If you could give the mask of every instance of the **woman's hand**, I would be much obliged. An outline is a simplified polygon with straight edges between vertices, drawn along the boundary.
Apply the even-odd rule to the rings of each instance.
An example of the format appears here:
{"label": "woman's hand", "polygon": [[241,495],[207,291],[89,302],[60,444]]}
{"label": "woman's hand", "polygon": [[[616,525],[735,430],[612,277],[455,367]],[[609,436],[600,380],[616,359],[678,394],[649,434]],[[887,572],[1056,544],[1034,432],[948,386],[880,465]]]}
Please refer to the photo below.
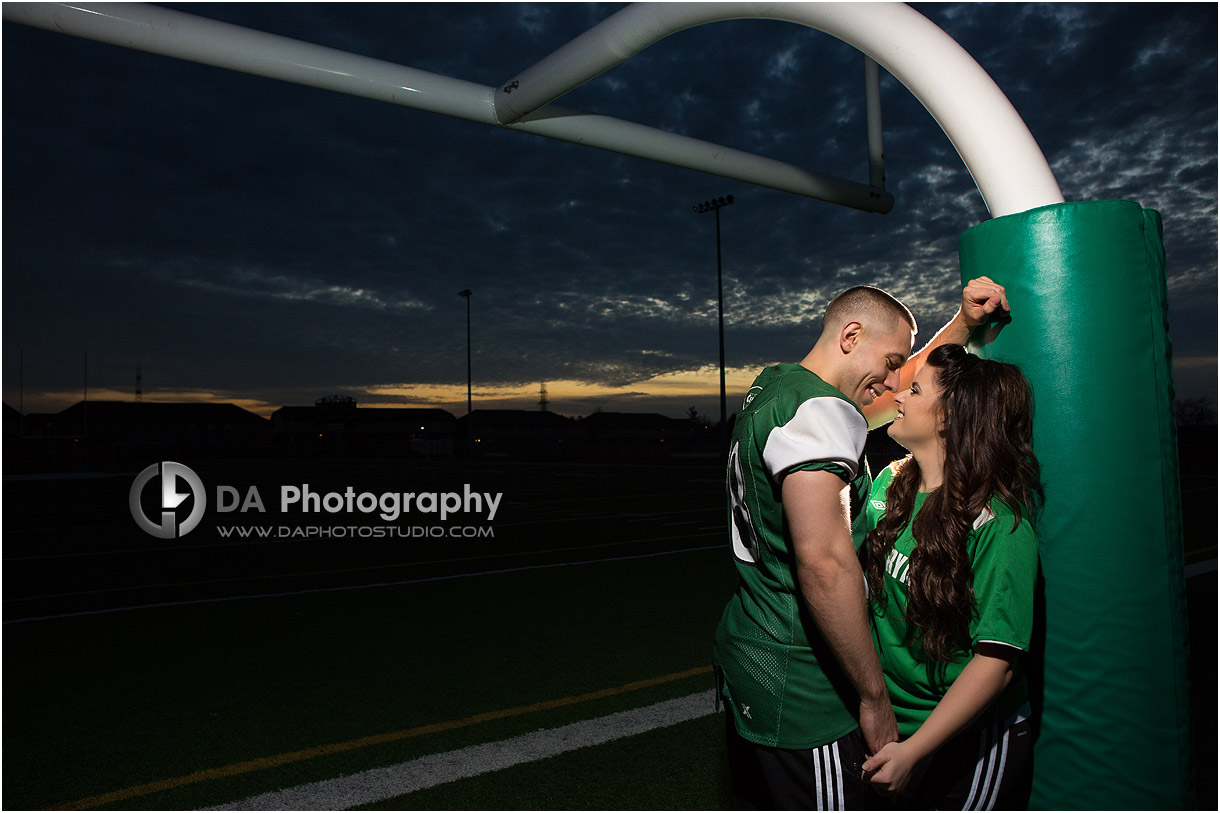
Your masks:
{"label": "woman's hand", "polygon": [[863,763],[863,778],[871,784],[875,790],[886,796],[896,796],[903,795],[911,784],[911,779],[917,772],[920,762],[920,758],[906,741],[889,743]]}

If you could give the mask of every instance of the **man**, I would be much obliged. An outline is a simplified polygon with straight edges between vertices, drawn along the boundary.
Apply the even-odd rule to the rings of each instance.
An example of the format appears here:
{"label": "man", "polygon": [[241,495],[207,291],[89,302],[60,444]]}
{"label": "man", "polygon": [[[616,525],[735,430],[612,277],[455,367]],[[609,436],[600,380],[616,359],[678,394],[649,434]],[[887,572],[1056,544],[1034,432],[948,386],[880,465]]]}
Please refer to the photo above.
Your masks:
{"label": "man", "polygon": [[857,287],[843,293],[828,304],[816,345],[800,363],[769,366],[756,379],[736,420],[727,467],[732,548],[740,580],[715,633],[714,659],[720,692],[726,706],[726,728],[735,807],[747,809],[856,809],[876,807],[880,800],[863,780],[861,766],[866,757],[897,738],[897,728],[868,626],[864,583],[851,528],[872,482],[863,453],[867,430],[894,418],[892,394],[910,385],[926,353],[943,342],[965,344],[973,328],[1009,309],[1003,288],[983,276],[964,287],[960,312],[914,357],[910,357],[917,325],[909,310],[881,288]]}

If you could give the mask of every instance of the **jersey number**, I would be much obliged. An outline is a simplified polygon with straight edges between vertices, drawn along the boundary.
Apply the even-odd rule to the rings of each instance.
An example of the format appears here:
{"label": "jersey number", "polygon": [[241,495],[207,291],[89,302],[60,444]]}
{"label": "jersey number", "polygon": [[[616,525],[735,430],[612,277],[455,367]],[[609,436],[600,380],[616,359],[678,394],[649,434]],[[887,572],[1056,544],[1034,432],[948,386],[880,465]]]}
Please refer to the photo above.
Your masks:
{"label": "jersey number", "polygon": [[729,456],[727,476],[731,515],[731,537],[734,556],[740,561],[752,565],[757,563],[759,554],[759,539],[749,512],[744,478],[742,473],[740,457],[740,442],[734,442]]}

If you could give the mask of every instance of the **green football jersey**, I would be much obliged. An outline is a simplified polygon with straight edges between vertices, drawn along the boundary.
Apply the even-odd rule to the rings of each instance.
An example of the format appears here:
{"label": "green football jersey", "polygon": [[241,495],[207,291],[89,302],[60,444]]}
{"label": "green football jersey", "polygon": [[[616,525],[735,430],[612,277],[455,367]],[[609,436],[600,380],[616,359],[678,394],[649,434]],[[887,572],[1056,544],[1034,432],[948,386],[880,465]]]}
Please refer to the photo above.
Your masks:
{"label": "green football jersey", "polygon": [[828,470],[851,485],[852,519],[862,518],[871,479],[863,453],[868,428],[861,410],[843,394],[799,364],[780,364],[761,371],[736,418],[727,471],[732,554],[739,576],[738,588],[725,608],[715,634],[714,655],[722,697],[734,717],[739,734],[759,745],[792,749],[817,748],[854,730],[859,700],[830,649],[819,634],[802,597],[795,570],[795,558],[782,503],[781,476],[796,470]]}
{"label": "green football jersey", "polygon": [[[1038,561],[1038,542],[1030,522],[1024,515],[1014,530],[1015,513],[1002,499],[994,498],[975,521],[967,542],[967,552],[971,562],[976,606],[969,629],[972,647],[981,642],[1001,643],[1027,653],[1031,640]],[[972,652],[962,651],[952,663],[928,663],[905,618],[908,595],[909,558],[917,543],[912,532],[913,518],[901,532],[887,559],[885,581],[887,600],[884,608],[872,601],[875,640],[902,738],[909,737],[924,722],[972,657]],[[1027,683],[1018,658],[1012,681],[996,701],[1002,719],[1018,711],[1028,698]],[[866,512],[868,530],[875,527],[884,515],[886,493],[895,473],[893,464],[880,473],[872,487]],[[920,492],[917,496],[913,516],[921,509],[928,495]]]}

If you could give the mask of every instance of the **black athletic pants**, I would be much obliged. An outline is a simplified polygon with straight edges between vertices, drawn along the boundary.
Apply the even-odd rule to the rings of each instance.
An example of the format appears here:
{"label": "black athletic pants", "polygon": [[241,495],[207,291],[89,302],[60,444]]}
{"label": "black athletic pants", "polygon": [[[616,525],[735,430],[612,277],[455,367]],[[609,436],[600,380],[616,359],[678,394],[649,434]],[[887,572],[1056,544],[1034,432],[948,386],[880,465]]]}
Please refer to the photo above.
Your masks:
{"label": "black athletic pants", "polygon": [[816,749],[791,750],[757,745],[739,736],[731,716],[726,714],[726,742],[731,775],[734,810],[1024,810],[1028,807],[1032,760],[1032,735],[1029,721],[1018,715],[1002,721],[992,711],[940,748],[906,796],[897,800],[882,797],[862,779],[862,765],[866,758],[866,745],[859,729],[836,741]]}
{"label": "black athletic pants", "polygon": [[902,808],[916,810],[1025,810],[1028,806],[1032,773],[1032,733],[1030,721],[1019,715],[1001,721],[990,711],[984,717],[945,744],[932,758],[919,783],[910,794],[899,803]]}
{"label": "black athletic pants", "polygon": [[816,749],[793,750],[756,745],[738,735],[731,714],[726,714],[726,738],[732,785],[734,810],[860,810],[889,808],[890,804],[865,784],[862,778],[862,767],[865,757],[865,742],[859,728],[836,741]]}

